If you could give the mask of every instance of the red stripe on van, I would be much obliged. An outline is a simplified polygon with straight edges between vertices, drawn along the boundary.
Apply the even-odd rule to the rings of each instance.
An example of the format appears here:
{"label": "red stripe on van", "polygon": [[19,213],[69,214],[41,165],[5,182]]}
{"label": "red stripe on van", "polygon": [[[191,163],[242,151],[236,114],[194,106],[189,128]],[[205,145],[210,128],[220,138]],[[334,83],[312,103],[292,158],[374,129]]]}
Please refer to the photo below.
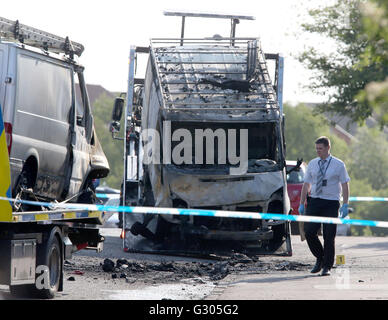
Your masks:
{"label": "red stripe on van", "polygon": [[7,122],[4,122],[4,129],[5,131],[7,144],[8,150],[9,156],[11,152],[12,142],[12,124]]}

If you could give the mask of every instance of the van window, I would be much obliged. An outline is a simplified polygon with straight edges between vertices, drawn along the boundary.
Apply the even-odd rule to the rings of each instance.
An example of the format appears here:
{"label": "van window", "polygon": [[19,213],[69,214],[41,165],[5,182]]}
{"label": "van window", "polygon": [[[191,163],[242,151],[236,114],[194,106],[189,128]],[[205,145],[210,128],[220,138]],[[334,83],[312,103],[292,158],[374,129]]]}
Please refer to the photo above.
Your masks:
{"label": "van window", "polygon": [[[80,86],[78,82],[76,82],[75,85],[75,103],[76,109],[75,107],[77,118],[78,120],[79,118],[79,124],[84,122],[80,120],[83,119],[84,115],[84,106],[80,89]],[[74,79],[76,79],[76,73],[74,73]]]}
{"label": "van window", "polygon": [[28,112],[59,121],[69,123],[69,113],[72,105],[71,76],[71,70],[62,66],[45,61],[32,57],[19,54],[18,59],[17,88],[17,99],[18,109]]}
{"label": "van window", "polygon": [[[0,48],[0,81],[3,81],[3,52]],[[3,93],[4,89],[2,88],[6,87],[2,85],[1,87],[0,85],[0,107],[4,108],[3,107]]]}
{"label": "van window", "polygon": [[87,107],[87,103],[85,102],[87,98],[86,96],[85,89],[82,84],[84,83],[82,78],[81,80],[81,74],[75,71],[73,75],[74,77],[74,81],[75,103],[75,107],[77,119],[77,125],[81,126],[85,126],[86,122],[86,117],[84,116],[88,113],[86,111]]}

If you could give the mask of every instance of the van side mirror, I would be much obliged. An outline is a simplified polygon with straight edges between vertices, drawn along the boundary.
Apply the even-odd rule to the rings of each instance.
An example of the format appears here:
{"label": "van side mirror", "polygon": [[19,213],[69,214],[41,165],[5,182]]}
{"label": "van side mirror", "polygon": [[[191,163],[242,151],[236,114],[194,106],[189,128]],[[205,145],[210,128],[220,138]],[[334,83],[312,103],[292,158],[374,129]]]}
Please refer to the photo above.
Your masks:
{"label": "van side mirror", "polygon": [[292,172],[293,171],[300,171],[301,164],[303,163],[303,158],[299,159],[297,159],[297,164],[288,171],[286,171],[286,174],[288,174]]}
{"label": "van side mirror", "polygon": [[124,99],[120,97],[118,97],[115,99],[114,106],[112,113],[112,120],[116,122],[118,122],[121,120],[123,109],[124,103]]}

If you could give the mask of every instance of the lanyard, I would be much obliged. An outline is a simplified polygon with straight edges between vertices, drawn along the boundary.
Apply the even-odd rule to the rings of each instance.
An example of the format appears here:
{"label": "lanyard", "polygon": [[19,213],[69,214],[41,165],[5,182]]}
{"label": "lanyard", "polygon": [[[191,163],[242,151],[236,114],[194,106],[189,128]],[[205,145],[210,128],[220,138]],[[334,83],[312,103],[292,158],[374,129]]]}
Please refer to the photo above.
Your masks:
{"label": "lanyard", "polygon": [[[324,172],[322,171],[322,167],[318,162],[319,169],[322,174],[323,177],[325,177],[325,175],[332,159],[331,155],[328,163],[326,167]],[[321,161],[323,160],[318,160]]]}

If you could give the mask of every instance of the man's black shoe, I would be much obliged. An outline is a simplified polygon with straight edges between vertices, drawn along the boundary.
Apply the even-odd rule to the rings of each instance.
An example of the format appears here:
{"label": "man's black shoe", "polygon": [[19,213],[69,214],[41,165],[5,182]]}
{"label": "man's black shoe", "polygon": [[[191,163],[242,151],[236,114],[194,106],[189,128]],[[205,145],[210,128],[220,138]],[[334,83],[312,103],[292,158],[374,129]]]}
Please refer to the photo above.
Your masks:
{"label": "man's black shoe", "polygon": [[326,267],[323,267],[321,274],[321,276],[330,276],[331,272],[330,274],[330,268]]}
{"label": "man's black shoe", "polygon": [[318,273],[322,268],[322,261],[321,259],[317,259],[316,263],[312,270],[309,272],[314,273]]}

